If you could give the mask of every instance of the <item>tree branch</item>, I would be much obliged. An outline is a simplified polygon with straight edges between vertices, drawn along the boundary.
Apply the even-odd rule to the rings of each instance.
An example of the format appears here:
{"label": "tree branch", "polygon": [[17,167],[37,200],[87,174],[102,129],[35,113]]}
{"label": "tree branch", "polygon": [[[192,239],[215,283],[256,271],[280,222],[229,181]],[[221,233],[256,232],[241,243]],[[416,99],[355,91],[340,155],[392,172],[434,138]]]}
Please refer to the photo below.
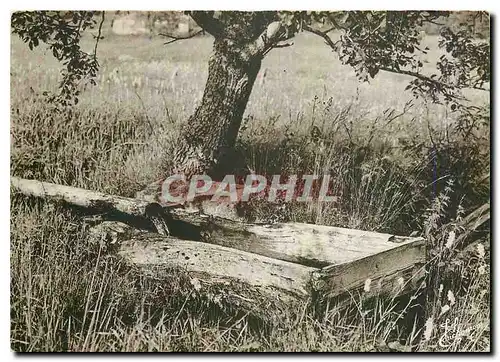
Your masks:
{"label": "tree branch", "polygon": [[286,33],[285,27],[283,25],[280,21],[274,21],[267,26],[266,30],[263,31],[255,41],[249,44],[248,49],[250,55],[254,56],[259,54],[264,55],[270,51],[274,47],[284,47],[290,45],[278,45],[279,41],[287,40],[284,36]]}
{"label": "tree branch", "polygon": [[288,43],[286,42],[282,43],[277,43],[273,45],[272,46],[267,48],[268,49],[264,51],[263,55],[265,55],[271,51],[272,49],[277,48],[284,48],[292,46],[295,43],[291,42]]}
{"label": "tree branch", "polygon": [[273,48],[283,48],[292,46],[295,44],[292,42],[288,42],[290,43],[284,42],[286,43],[278,43],[273,46]]}
{"label": "tree branch", "polygon": [[474,86],[470,88],[477,90],[486,91],[488,91],[489,93],[490,90],[486,88],[482,87]]}
{"label": "tree branch", "polygon": [[[449,89],[456,88],[455,86],[440,81],[424,75],[413,71],[403,70],[397,70],[392,68],[386,67],[380,67],[379,69],[384,71],[393,73],[397,74],[401,74],[411,76],[432,84],[436,86],[447,88]],[[324,39],[327,45],[329,45],[333,50],[338,51],[337,43],[334,43],[333,41],[327,33],[333,29],[330,29],[325,32],[313,28],[308,25],[304,25],[303,30],[310,32]],[[468,88],[485,91],[489,91],[488,89],[481,87],[475,86],[465,87]]]}
{"label": "tree branch", "polygon": [[433,84],[438,86],[442,86],[443,85],[447,87],[451,87],[453,86],[447,84],[431,78],[422,74],[416,72],[404,70],[397,70],[392,68],[384,67],[380,67],[379,69],[383,71],[389,72],[397,74],[408,75],[422,80]]}
{"label": "tree branch", "polygon": [[194,37],[203,32],[203,29],[192,34],[185,36],[177,36],[169,34],[165,34],[161,33],[158,35],[170,38],[172,39],[164,43],[164,45],[167,45],[175,42],[181,40],[189,39]]}
{"label": "tree branch", "polygon": [[333,30],[334,29],[342,30],[347,31],[348,29],[348,28],[344,26],[339,24],[335,19],[333,16],[328,17],[328,19],[331,23],[332,23],[334,27],[326,32],[324,33],[327,33]]}
{"label": "tree branch", "polygon": [[213,36],[217,38],[223,36],[224,32],[224,27],[222,23],[217,19],[213,15],[215,11],[190,11],[189,14],[191,17],[200,27]]}
{"label": "tree branch", "polygon": [[330,37],[327,33],[331,31],[333,29],[328,30],[327,32],[323,32],[319,30],[313,28],[308,25],[303,25],[303,30],[307,31],[323,38],[328,45],[334,50],[337,51],[337,46]]}
{"label": "tree branch", "polygon": [[332,31],[336,29],[343,29],[338,27],[340,26],[338,25],[336,26],[334,26],[327,30],[323,32],[326,34],[327,34]]}
{"label": "tree branch", "polygon": [[97,61],[97,50],[99,42],[102,37],[102,28],[105,18],[105,11],[102,11],[101,14],[101,21],[98,28],[98,32],[94,49],[94,61]]}
{"label": "tree branch", "polygon": [[[397,70],[392,68],[384,67],[380,67],[380,70],[397,74],[399,74],[411,76],[422,80],[433,84],[437,86],[439,86],[447,88],[456,88],[455,86],[448,84],[438,80],[432,78],[417,72],[404,70]],[[473,86],[469,86],[471,87],[465,87],[463,88],[477,89],[475,90],[489,91],[488,89],[481,87]]]}

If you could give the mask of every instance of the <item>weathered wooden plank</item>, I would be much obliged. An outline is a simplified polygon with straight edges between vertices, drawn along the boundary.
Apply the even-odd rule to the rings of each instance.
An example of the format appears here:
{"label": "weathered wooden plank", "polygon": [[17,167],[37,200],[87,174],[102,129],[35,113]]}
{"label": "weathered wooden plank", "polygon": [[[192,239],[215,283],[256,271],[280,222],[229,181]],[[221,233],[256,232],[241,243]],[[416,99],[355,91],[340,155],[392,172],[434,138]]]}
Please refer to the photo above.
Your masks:
{"label": "weathered wooden plank", "polygon": [[238,308],[262,319],[275,318],[288,311],[297,309],[299,305],[308,301],[312,296],[310,286],[311,274],[318,269],[274,259],[226,247],[153,234],[136,234],[132,239],[121,242],[117,254],[127,262],[139,268],[146,275],[150,275],[156,279],[172,280],[179,272],[190,277],[196,293]]}
{"label": "weathered wooden plank", "polygon": [[282,223],[267,226],[263,225],[249,226],[247,230],[255,235],[263,243],[268,243],[268,248],[282,254],[296,256],[298,260],[316,261],[316,265],[321,266],[344,263],[358,259],[393,248],[395,244],[389,241],[394,239],[393,235],[319,225],[299,223]]}
{"label": "weathered wooden plank", "polygon": [[188,271],[210,275],[220,280],[238,280],[257,287],[280,289],[300,297],[306,297],[310,294],[309,287],[311,273],[317,269],[266,257],[259,255],[221,246],[186,240],[181,240],[174,237],[162,236],[151,234],[136,235],[132,240],[123,241],[118,252],[121,257],[137,265],[162,265],[173,268],[180,268]]}
{"label": "weathered wooden plank", "polygon": [[[183,239],[198,240],[285,261],[316,267],[344,264],[392,249],[403,239],[387,234],[325,226],[299,223],[283,223],[270,225],[258,224],[249,224],[203,214],[199,212],[189,212],[180,208],[167,208],[168,227],[172,235]],[[12,176],[11,183],[15,189],[29,195],[65,201],[80,206],[94,208],[105,211],[116,210],[134,216],[147,217],[149,208],[152,204],[141,200],[109,195],[97,192],[32,180],[24,180]]]}
{"label": "weathered wooden plank", "polygon": [[260,318],[274,317],[278,314],[303,303],[311,297],[310,283],[312,272],[317,269],[273,259],[220,246],[178,239],[174,237],[142,232],[127,224],[115,221],[105,221],[90,229],[88,242],[92,245],[100,245],[101,250],[113,252],[127,263],[133,265],[141,274],[165,281],[166,283],[178,281],[179,277],[187,277],[191,279],[193,291],[217,302],[222,301]]}
{"label": "weathered wooden plank", "polygon": [[[282,223],[269,225],[265,224],[246,224],[234,221],[217,218],[199,216],[191,216],[193,225],[199,225],[203,232],[203,240],[209,243],[222,245],[278,259],[315,267],[324,267],[328,265],[345,263],[394,248],[401,239],[392,235],[326,226],[301,223]],[[178,214],[171,214],[175,219]]]}
{"label": "weathered wooden plank", "polygon": [[103,193],[79,188],[61,185],[35,180],[29,180],[11,176],[11,185],[14,190],[29,196],[42,197],[54,201],[59,201],[61,200],[73,205],[103,211],[118,211],[133,216],[146,216],[146,209],[150,204],[149,202],[118,196]]}
{"label": "weathered wooden plank", "polygon": [[296,223],[258,224],[245,223],[202,214],[198,212],[191,212],[180,209],[175,209],[170,212],[172,219],[169,225],[173,234],[182,238],[182,234],[188,232],[189,226],[195,226],[196,230],[190,231],[194,235],[200,235],[192,238],[198,238],[208,243],[225,246],[258,254],[282,260],[315,267],[322,267],[333,264],[339,264],[365,257],[369,255],[391,249],[404,239],[393,235],[366,231],[311,224]]}
{"label": "weathered wooden plank", "polygon": [[425,242],[424,238],[408,238],[404,242],[389,250],[349,262],[337,265],[331,265],[313,273],[312,285],[315,290],[325,297],[334,297],[356,289],[364,289],[368,296],[376,294],[387,294],[393,296],[402,294],[417,287],[418,283],[424,275],[423,265],[426,257]]}

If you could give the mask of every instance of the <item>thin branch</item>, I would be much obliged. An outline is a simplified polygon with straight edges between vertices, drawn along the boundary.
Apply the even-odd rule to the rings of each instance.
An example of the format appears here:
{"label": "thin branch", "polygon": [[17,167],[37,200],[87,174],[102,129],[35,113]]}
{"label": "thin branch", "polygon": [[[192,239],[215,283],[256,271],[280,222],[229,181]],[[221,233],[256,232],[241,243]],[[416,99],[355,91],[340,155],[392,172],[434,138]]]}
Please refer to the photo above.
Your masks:
{"label": "thin branch", "polygon": [[432,24],[440,26],[444,26],[445,25],[444,23],[440,23],[432,20],[425,19],[424,21]]}
{"label": "thin branch", "polygon": [[100,24],[99,25],[98,32],[94,49],[94,59],[96,62],[97,58],[97,50],[99,41],[102,37],[101,36],[102,32],[102,28],[105,18],[105,11],[102,11],[102,15]]}
{"label": "thin branch", "polygon": [[334,30],[339,29],[335,26],[334,26],[329,29],[323,32],[326,34],[327,34]]}
{"label": "thin branch", "polygon": [[477,90],[485,91],[489,92],[490,90],[490,89],[478,86],[473,86],[469,88]]}
{"label": "thin branch", "polygon": [[425,81],[431,83],[435,85],[440,86],[445,85],[443,86],[453,87],[437,80],[431,78],[422,74],[416,72],[404,70],[397,70],[392,68],[384,67],[380,67],[380,70],[393,73],[398,74],[408,75]]}
{"label": "thin branch", "polygon": [[[339,30],[343,30],[347,32],[348,28],[339,24],[335,19],[333,16],[329,16],[328,18],[330,22],[335,26],[333,27]],[[327,33],[334,29],[333,28],[331,29],[324,33]]]}
{"label": "thin branch", "polygon": [[278,43],[268,47],[264,52],[263,54],[264,56],[272,50],[272,49],[277,48],[284,48],[289,47],[294,45],[293,41],[288,43]]}
{"label": "thin branch", "polygon": [[192,34],[185,36],[177,36],[169,34],[165,34],[161,33],[158,35],[170,38],[171,40],[168,41],[163,44],[166,45],[167,45],[175,42],[181,40],[189,39],[194,37],[198,35],[204,31],[202,30],[200,30]]}
{"label": "thin branch", "polygon": [[[393,73],[398,74],[408,75],[430,83],[436,86],[441,87],[450,88],[456,88],[453,86],[413,71],[403,70],[397,70],[392,68],[384,67],[380,67],[380,70]],[[338,50],[337,43],[334,43],[332,39],[328,36],[327,32],[322,31],[313,28],[307,25],[303,25],[303,30],[310,32],[324,39],[327,44],[334,50],[336,51]],[[481,87],[475,86],[471,86],[466,88],[468,88],[485,91],[489,91],[488,89]]]}
{"label": "thin branch", "polygon": [[275,44],[273,47],[274,48],[283,48],[291,46],[292,46],[295,44],[292,42],[288,43]]}
{"label": "thin branch", "polygon": [[440,26],[444,26],[446,24],[438,22],[433,19],[431,14],[426,15],[428,16],[423,15],[423,22],[425,22],[436,25]]}
{"label": "thin branch", "polygon": [[[455,88],[455,86],[451,85],[435,79],[433,79],[420,73],[404,70],[397,70],[392,68],[384,67],[380,67],[380,70],[393,73],[398,74],[408,75],[422,80],[433,84],[437,86],[443,86],[447,88]],[[467,88],[485,91],[489,91],[488,89],[481,87],[472,86],[468,87],[464,87],[462,88]]]}
{"label": "thin branch", "polygon": [[[330,37],[331,36],[328,36],[327,32],[323,32],[319,30],[313,28],[308,25],[303,25],[303,30],[310,32],[323,38],[328,45],[334,50],[337,50],[337,46]],[[331,31],[330,29],[328,32]]]}
{"label": "thin branch", "polygon": [[287,40],[285,26],[279,21],[275,21],[267,25],[267,27],[256,40],[250,43],[247,48],[247,53],[252,56],[260,55],[264,55],[268,53],[272,48],[277,47],[283,47],[287,45],[278,46],[279,42],[282,41]]}

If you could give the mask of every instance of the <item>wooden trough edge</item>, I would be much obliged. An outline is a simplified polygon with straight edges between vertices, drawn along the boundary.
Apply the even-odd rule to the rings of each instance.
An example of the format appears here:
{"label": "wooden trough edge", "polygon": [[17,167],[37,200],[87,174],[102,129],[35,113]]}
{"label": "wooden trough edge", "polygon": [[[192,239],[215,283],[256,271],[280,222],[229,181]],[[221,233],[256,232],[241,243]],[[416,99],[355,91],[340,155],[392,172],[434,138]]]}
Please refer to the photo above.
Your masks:
{"label": "wooden trough edge", "polygon": [[[407,292],[422,275],[422,265],[425,260],[425,241],[421,238],[396,237],[392,235],[309,224],[289,223],[268,225],[244,223],[210,216],[198,213],[189,213],[182,209],[171,209],[169,213],[169,227],[173,225],[171,237],[154,234],[138,234],[122,241],[118,254],[127,261],[147,270],[177,268],[196,274],[203,275],[207,283],[225,283],[239,280],[270,295],[278,291],[302,299],[314,294],[326,297],[334,297],[352,289],[364,288],[367,293],[388,293],[395,294]],[[14,190],[27,195],[55,200],[61,200],[74,205],[109,212],[117,211],[135,217],[146,218],[150,202],[50,183],[11,177],[11,184]]]}
{"label": "wooden trough edge", "polygon": [[215,282],[222,283],[238,280],[250,286],[260,288],[269,295],[285,292],[289,296],[304,300],[316,295],[322,298],[331,298],[342,295],[349,291],[363,289],[365,296],[383,295],[393,297],[415,290],[425,274],[424,266],[425,260],[425,240],[421,238],[415,239],[388,251],[351,262],[327,267],[320,269],[280,260],[217,245],[152,234],[140,234],[122,242],[117,253],[128,262],[148,269],[152,266],[160,266],[170,269],[181,269],[189,273],[200,274],[209,283]]}
{"label": "wooden trough edge", "polygon": [[320,292],[322,298],[329,298],[341,295],[347,292],[361,289],[366,297],[377,295],[383,295],[391,297],[395,297],[418,289],[425,275],[426,249],[425,239],[419,237],[410,239],[406,242],[392,249],[347,263],[329,266],[313,272],[312,285],[314,290]]}
{"label": "wooden trough edge", "polygon": [[310,297],[310,284],[312,272],[317,271],[318,269],[275,259],[222,246],[152,234],[140,234],[130,239],[121,242],[117,254],[128,262],[147,268],[154,266],[177,269],[200,275],[208,282],[227,283],[237,280],[250,286],[269,290],[271,295],[275,290],[282,291],[301,300]]}

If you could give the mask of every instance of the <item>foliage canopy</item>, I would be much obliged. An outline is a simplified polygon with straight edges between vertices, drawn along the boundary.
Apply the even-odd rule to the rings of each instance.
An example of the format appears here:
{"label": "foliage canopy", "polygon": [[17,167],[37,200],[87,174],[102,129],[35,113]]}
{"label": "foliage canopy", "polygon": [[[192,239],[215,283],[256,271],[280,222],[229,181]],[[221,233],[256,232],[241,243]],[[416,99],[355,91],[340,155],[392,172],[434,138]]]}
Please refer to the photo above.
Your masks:
{"label": "foliage canopy", "polygon": [[[465,88],[489,91],[486,86],[491,78],[489,33],[483,40],[477,36],[476,21],[488,21],[489,14],[482,12],[464,13],[452,21],[446,21],[455,13],[440,11],[357,11],[323,12],[306,11],[294,12],[285,11],[261,12],[257,16],[244,12],[206,11],[186,11],[202,28],[215,37],[237,37],[232,41],[245,41],[250,34],[238,33],[238,23],[253,21],[252,26],[265,29],[261,36],[268,46],[264,55],[273,48],[290,46],[289,40],[300,32],[309,32],[323,38],[325,42],[338,56],[342,63],[352,67],[360,81],[367,82],[382,71],[404,74],[413,77],[406,89],[412,92],[415,97],[424,97],[435,103],[445,103],[454,111],[459,111],[465,119],[488,117],[484,109],[468,103],[460,91]],[[89,11],[38,11],[34,12],[17,12],[12,15],[12,30],[32,49],[44,42],[63,66],[59,95],[49,95],[49,99],[65,106],[76,104],[82,85],[89,83],[95,86],[95,78],[99,67],[97,49],[105,16],[105,12]],[[438,60],[435,74],[424,74],[422,58],[430,49],[421,45],[423,28],[429,24],[439,30],[439,47],[446,51]],[[83,31],[98,27],[93,53],[82,51],[80,44]],[[335,41],[331,33],[337,33]]]}

